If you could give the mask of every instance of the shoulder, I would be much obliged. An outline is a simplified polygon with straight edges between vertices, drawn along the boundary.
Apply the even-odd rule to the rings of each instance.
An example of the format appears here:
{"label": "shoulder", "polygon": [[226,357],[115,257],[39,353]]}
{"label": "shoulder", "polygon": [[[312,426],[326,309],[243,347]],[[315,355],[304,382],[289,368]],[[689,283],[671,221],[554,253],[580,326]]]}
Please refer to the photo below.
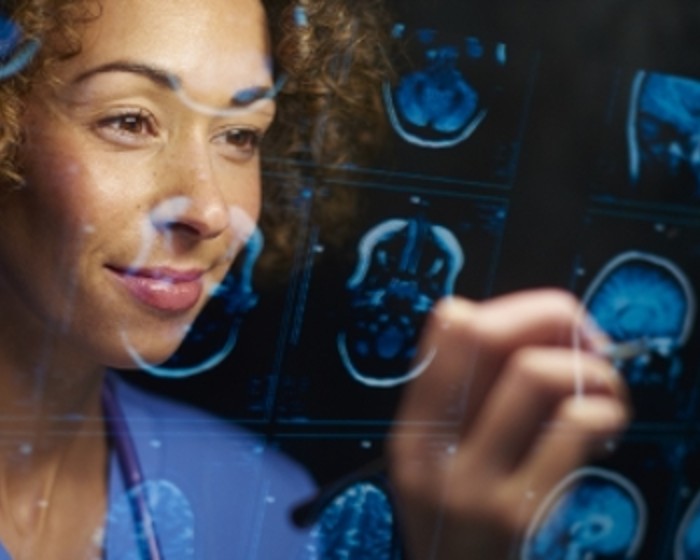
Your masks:
{"label": "shoulder", "polygon": [[208,548],[203,557],[218,557],[214,549],[227,540],[236,544],[237,549],[250,551],[249,558],[282,558],[283,548],[296,547],[305,539],[290,523],[290,509],[313,493],[314,486],[309,476],[302,467],[275,449],[259,436],[199,408],[143,390],[127,383],[116,374],[110,374],[110,381],[123,411],[145,475],[148,479],[165,481],[179,489],[192,508],[201,536],[207,536],[199,544]]}
{"label": "shoulder", "polygon": [[239,426],[235,422],[214,415],[204,409],[150,392],[129,384],[118,375],[112,374],[110,378],[119,402],[123,410],[132,436],[138,448],[144,447],[144,453],[158,455],[162,468],[179,467],[206,469],[209,475],[213,476],[219,467],[224,467],[228,473],[247,468],[262,469],[267,476],[280,477],[294,486],[307,491],[311,489],[310,479],[303,468],[268,444],[262,437]]}

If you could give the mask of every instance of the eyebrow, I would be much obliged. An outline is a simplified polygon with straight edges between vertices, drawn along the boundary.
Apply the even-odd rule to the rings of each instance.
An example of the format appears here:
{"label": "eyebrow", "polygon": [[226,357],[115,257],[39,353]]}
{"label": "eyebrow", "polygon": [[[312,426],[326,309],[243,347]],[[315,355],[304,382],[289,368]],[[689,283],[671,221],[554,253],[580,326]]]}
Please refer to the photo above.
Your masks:
{"label": "eyebrow", "polygon": [[[121,72],[135,74],[146,78],[158,86],[172,91],[176,91],[182,88],[181,79],[173,73],[153,65],[128,61],[113,61],[88,70],[80,74],[73,80],[73,84],[78,84],[100,74],[115,72]],[[267,86],[252,86],[233,93],[229,100],[230,106],[235,107],[246,107],[260,100],[274,97],[275,88]]]}

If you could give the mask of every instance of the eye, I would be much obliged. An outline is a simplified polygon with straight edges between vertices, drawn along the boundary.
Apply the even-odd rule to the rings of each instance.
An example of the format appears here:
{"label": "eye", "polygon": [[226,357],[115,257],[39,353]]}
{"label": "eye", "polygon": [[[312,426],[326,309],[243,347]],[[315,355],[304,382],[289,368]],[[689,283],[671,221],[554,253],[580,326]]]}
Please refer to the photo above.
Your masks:
{"label": "eye", "polygon": [[142,109],[136,110],[127,110],[101,118],[96,123],[94,127],[100,136],[113,141],[124,144],[124,143],[131,144],[143,141],[144,137],[157,136],[157,125],[155,119],[152,114]]}
{"label": "eye", "polygon": [[215,136],[214,142],[223,146],[225,156],[232,159],[245,161],[255,156],[258,152],[263,134],[260,130],[249,128],[231,128]]}

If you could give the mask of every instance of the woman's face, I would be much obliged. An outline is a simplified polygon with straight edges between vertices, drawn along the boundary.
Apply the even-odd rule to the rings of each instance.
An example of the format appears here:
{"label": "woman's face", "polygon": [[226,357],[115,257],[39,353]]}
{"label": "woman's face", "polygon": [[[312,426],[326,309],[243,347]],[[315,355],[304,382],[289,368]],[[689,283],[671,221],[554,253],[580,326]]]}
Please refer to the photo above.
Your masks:
{"label": "woman's face", "polygon": [[258,0],[103,0],[101,16],[87,26],[80,54],[58,66],[59,87],[39,86],[31,96],[24,122],[26,139],[20,158],[27,185],[0,203],[0,303],[5,329],[11,324],[19,343],[33,344],[51,328],[68,348],[99,364],[121,367],[132,365],[125,347],[129,345],[147,361],[161,362],[176,349],[211,291],[223,277],[254,225],[260,209],[259,138],[273,119],[274,103],[266,94],[272,86],[264,12]]}

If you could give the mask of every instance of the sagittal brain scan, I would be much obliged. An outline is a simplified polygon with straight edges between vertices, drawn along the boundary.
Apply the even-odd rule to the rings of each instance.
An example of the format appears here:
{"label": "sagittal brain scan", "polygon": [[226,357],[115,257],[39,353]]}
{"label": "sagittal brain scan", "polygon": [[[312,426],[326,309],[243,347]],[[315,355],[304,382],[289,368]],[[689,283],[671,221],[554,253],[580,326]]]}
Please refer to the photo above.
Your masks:
{"label": "sagittal brain scan", "polygon": [[676,534],[674,550],[674,560],[700,560],[700,493],[698,493],[688,508],[680,524]]}
{"label": "sagittal brain scan", "polygon": [[[384,97],[389,119],[397,134],[406,142],[425,148],[437,149],[454,147],[469,138],[488,114],[488,91],[469,74],[470,65],[482,63],[503,66],[506,61],[506,49],[504,44],[486,45],[476,38],[467,36],[461,43],[444,44],[435,30],[421,29],[415,32],[416,47],[420,52],[416,66],[404,69],[395,87],[385,84]],[[407,30],[403,24],[396,24],[393,35],[399,40],[406,40]]]}
{"label": "sagittal brain scan", "polygon": [[629,480],[612,471],[594,467],[586,467],[573,473],[559,484],[545,500],[534,518],[521,551],[521,560],[572,560],[621,559],[634,558],[643,538],[646,522],[646,507],[639,491]]}
{"label": "sagittal brain scan", "polygon": [[669,260],[649,253],[631,251],[616,256],[601,270],[589,287],[583,298],[584,303],[593,319],[616,342],[643,340],[650,350],[637,358],[616,364],[624,373],[629,383],[634,386],[652,386],[672,390],[682,372],[682,366],[676,352],[686,343],[695,319],[695,297],[690,283],[683,271]]}
{"label": "sagittal brain scan", "polygon": [[424,356],[420,363],[410,365],[415,356],[419,332],[429,310],[439,298],[453,293],[455,280],[465,260],[461,246],[451,231],[424,218],[389,219],[376,225],[363,236],[358,246],[358,263],[347,284],[350,300],[347,326],[337,334],[337,345],[343,364],[352,377],[360,383],[374,387],[393,387],[419,375],[430,360],[430,355]]}
{"label": "sagittal brain scan", "polygon": [[700,81],[672,75],[649,72],[638,72],[632,85],[628,122],[629,170],[632,184],[643,186],[652,182],[660,182],[671,195],[700,198]]}

